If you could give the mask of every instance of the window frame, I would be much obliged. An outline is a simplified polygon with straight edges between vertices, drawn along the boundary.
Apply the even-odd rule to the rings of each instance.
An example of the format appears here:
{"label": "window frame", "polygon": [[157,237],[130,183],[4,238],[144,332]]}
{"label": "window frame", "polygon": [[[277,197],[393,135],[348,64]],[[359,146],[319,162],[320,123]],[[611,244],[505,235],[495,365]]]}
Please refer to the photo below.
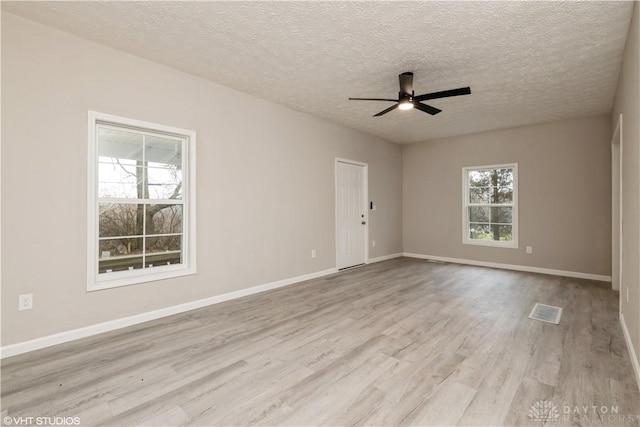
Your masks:
{"label": "window frame", "polygon": [[[462,243],[466,245],[470,245],[505,248],[518,249],[519,245],[518,238],[518,163],[513,163],[477,166],[470,166],[462,168],[462,228]],[[513,169],[513,197],[512,204],[502,206],[512,206],[512,241],[503,241],[472,239],[469,236],[469,207],[474,205],[469,203],[469,171],[494,170],[497,169]],[[490,203],[485,205],[491,206]]]}
{"label": "window frame", "polygon": [[[195,159],[196,131],[102,113],[88,110],[88,143],[87,218],[87,292],[149,282],[195,274],[196,270],[196,168]],[[183,139],[182,148],[182,210],[182,263],[170,265],[99,274],[98,244],[99,240],[99,215],[98,178],[99,164],[97,130],[100,125],[135,131],[166,135]],[[147,200],[135,198],[127,200]]]}

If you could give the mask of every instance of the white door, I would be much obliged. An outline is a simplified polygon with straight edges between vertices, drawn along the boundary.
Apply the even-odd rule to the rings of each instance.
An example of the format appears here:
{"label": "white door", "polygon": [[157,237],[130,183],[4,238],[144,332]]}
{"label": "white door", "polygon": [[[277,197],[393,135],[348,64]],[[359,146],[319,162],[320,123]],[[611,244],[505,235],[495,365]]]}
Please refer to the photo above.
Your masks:
{"label": "white door", "polygon": [[342,269],[366,263],[366,236],[367,227],[366,190],[367,186],[366,177],[366,165],[350,163],[338,160],[336,164],[336,216],[337,238],[337,268]]}

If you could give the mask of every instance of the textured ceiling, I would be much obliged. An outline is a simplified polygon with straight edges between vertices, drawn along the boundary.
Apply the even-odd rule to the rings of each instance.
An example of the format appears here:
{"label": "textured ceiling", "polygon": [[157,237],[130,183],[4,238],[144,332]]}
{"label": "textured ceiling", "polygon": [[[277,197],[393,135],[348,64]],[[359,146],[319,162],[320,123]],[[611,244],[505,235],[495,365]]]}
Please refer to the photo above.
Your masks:
{"label": "textured ceiling", "polygon": [[[400,143],[413,142],[611,111],[624,45],[633,6],[633,2],[90,2],[2,2],[3,10],[269,100]],[[371,116],[391,104],[383,102],[347,101],[347,97],[397,97],[399,73],[413,70],[415,94],[471,86],[472,95],[429,101],[443,112],[433,117],[415,110],[394,112],[375,118]]]}

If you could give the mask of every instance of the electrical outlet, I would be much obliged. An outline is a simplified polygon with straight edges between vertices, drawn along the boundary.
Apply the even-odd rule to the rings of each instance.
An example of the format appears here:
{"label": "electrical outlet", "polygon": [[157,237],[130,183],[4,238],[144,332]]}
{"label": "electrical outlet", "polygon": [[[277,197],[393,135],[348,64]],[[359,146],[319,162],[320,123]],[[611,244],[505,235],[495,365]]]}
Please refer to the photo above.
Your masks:
{"label": "electrical outlet", "polygon": [[376,247],[376,242],[374,239],[372,242],[372,247]]}
{"label": "electrical outlet", "polygon": [[316,250],[314,249],[312,250],[311,251],[311,256],[312,258],[316,258]]}
{"label": "electrical outlet", "polygon": [[19,309],[20,311],[24,310],[28,310],[32,309],[33,303],[33,294],[24,294],[19,296]]}
{"label": "electrical outlet", "polygon": [[526,249],[526,253],[528,254],[532,254],[533,250],[532,252],[532,248],[531,246],[527,246]]}

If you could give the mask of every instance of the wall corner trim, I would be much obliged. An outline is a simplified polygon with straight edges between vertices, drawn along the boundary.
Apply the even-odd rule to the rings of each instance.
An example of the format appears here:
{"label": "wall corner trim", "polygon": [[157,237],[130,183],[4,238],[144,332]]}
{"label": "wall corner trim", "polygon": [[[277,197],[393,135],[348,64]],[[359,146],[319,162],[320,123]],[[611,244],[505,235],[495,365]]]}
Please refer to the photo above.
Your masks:
{"label": "wall corner trim", "polygon": [[368,262],[369,264],[374,263],[380,262],[396,258],[402,257],[404,253],[394,253],[396,254],[392,254],[369,259]]}
{"label": "wall corner trim", "polygon": [[640,362],[633,346],[632,340],[623,315],[621,312],[619,318],[621,325],[631,361],[635,375],[636,381],[640,389]]}
{"label": "wall corner trim", "polygon": [[224,294],[214,296],[126,317],[41,337],[31,340],[0,347],[0,359],[17,355],[99,334],[188,311],[251,295],[310,280],[332,274],[337,273],[336,267],[328,269],[255,286]]}
{"label": "wall corner trim", "polygon": [[478,266],[501,269],[529,272],[584,279],[607,282],[611,282],[611,276],[593,274],[544,268],[518,265],[489,262],[473,260],[436,256],[404,252],[403,256],[412,258],[425,259],[461,264]]}

